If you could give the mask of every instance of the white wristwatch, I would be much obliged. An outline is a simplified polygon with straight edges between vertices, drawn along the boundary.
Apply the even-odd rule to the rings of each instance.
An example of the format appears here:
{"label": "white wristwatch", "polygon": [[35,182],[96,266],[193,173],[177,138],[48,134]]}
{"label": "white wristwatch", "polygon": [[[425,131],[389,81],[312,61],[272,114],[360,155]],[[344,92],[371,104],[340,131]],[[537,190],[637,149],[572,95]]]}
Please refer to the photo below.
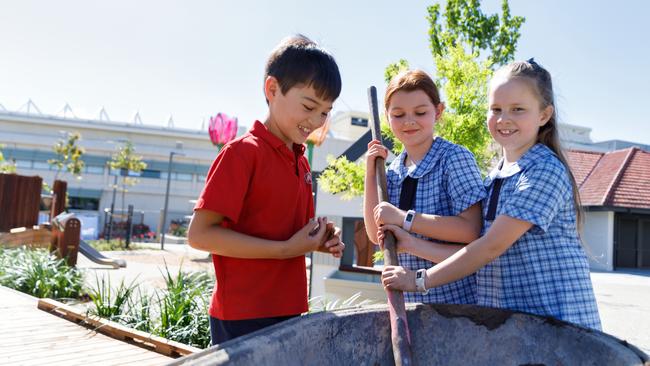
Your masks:
{"label": "white wristwatch", "polygon": [[427,289],[425,284],[426,274],[426,269],[418,269],[416,273],[416,277],[415,282],[416,286],[416,290],[421,293],[426,294],[428,293],[428,289]]}
{"label": "white wristwatch", "polygon": [[406,213],[402,226],[403,230],[410,231],[414,220],[417,213],[413,210],[408,210]]}

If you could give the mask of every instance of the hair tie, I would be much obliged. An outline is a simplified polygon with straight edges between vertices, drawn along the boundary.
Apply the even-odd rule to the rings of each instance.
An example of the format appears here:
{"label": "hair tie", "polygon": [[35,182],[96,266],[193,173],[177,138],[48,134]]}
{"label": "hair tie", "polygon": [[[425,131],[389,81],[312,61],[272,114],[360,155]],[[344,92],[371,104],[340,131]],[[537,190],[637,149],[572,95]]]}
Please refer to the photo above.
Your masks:
{"label": "hair tie", "polygon": [[533,68],[534,69],[541,69],[541,66],[535,61],[533,57],[530,57],[526,62],[530,64]]}

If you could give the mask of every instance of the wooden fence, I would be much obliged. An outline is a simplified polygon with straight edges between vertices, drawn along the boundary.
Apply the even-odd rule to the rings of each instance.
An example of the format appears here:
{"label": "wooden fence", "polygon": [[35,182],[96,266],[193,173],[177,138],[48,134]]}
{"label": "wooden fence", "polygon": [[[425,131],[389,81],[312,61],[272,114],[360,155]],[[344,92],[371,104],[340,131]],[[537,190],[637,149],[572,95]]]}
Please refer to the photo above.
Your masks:
{"label": "wooden fence", "polygon": [[37,224],[40,204],[41,200],[42,178],[37,176],[28,177],[15,174],[6,174],[0,173],[0,232],[8,232],[10,229],[18,227],[31,227]]}

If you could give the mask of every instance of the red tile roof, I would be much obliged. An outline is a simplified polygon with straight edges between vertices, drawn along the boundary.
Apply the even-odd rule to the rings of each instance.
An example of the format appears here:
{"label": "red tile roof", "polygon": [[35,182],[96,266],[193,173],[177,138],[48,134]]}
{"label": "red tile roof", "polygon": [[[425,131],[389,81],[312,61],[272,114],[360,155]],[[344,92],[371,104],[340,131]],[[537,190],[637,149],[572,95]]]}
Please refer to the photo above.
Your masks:
{"label": "red tile roof", "polygon": [[580,191],[581,201],[584,206],[605,206],[631,208],[643,208],[650,209],[650,152],[642,150],[636,147],[604,153],[575,150],[570,150],[566,152],[570,167],[576,179]]}

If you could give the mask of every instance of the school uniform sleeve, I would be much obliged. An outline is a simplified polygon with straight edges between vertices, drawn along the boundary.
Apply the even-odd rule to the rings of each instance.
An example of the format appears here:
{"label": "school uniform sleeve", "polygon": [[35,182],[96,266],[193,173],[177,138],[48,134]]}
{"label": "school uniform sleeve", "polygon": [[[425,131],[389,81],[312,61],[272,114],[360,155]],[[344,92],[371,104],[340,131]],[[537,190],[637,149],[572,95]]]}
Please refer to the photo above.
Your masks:
{"label": "school uniform sleeve", "polygon": [[453,215],[458,215],[487,196],[485,190],[477,164],[473,155],[470,151],[463,147],[457,145],[448,155],[446,167],[446,182],[447,190],[452,202]]}
{"label": "school uniform sleeve", "polygon": [[204,188],[199,197],[195,206],[194,210],[201,209],[206,209],[220,214],[224,216],[233,223],[237,223],[242,209],[252,173],[251,164],[243,155],[244,150],[241,145],[226,145],[214,161],[209,171]]}
{"label": "school uniform sleeve", "polygon": [[521,173],[512,192],[501,192],[501,194],[510,194],[505,199],[499,213],[505,215],[534,224],[545,232],[563,205],[572,204],[572,188],[564,166],[560,162],[556,163],[539,163],[532,166]]}

